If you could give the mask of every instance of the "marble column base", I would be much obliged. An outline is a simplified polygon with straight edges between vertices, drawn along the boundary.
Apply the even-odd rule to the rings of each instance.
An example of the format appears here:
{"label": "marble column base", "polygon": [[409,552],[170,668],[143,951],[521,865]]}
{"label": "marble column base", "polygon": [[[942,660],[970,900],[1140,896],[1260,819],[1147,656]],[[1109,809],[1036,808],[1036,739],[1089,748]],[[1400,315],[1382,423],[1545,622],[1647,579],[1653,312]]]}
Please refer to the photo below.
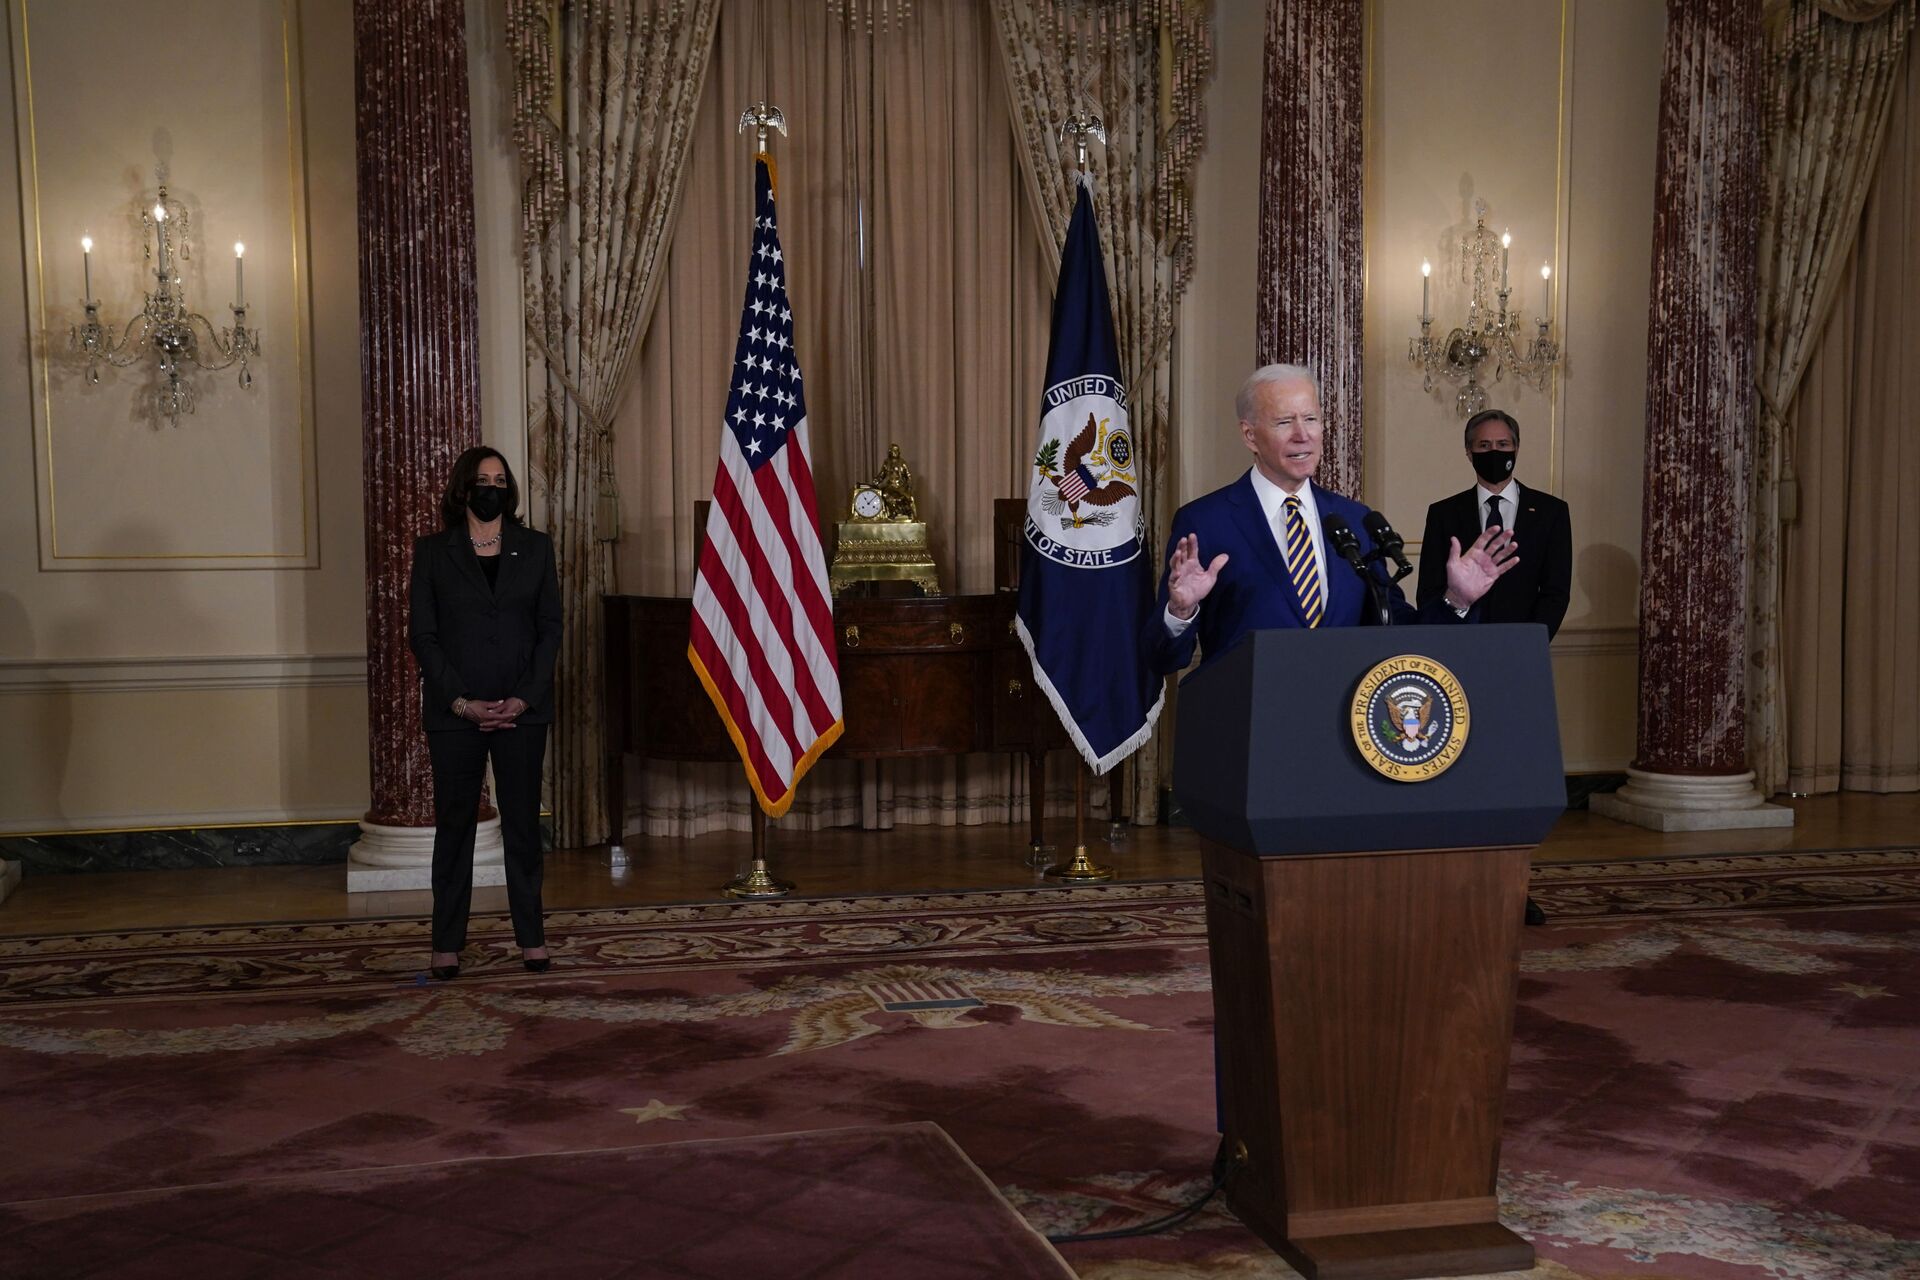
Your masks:
{"label": "marble column base", "polygon": [[[362,821],[360,840],[350,847],[347,868],[347,891],[351,893],[430,889],[435,828],[386,826]],[[477,887],[505,885],[504,850],[498,816],[479,823],[476,837],[472,883]]]}
{"label": "marble column base", "polygon": [[1629,768],[1627,784],[1614,793],[1595,794],[1589,801],[1591,811],[1611,819],[1660,831],[1688,831],[1793,827],[1795,812],[1787,806],[1769,804],[1755,788],[1755,775],[1751,770],[1737,775],[1676,775],[1655,773]]}
{"label": "marble column base", "polygon": [[22,862],[16,861],[0,860],[0,902],[4,902],[14,889],[19,885],[22,875]]}

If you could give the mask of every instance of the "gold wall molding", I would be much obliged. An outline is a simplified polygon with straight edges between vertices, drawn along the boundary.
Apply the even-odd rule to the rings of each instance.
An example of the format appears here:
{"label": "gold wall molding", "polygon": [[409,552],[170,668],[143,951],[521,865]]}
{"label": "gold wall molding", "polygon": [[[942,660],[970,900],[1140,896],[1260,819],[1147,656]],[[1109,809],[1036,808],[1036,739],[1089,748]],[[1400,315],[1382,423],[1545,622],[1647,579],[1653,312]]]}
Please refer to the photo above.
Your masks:
{"label": "gold wall molding", "polygon": [[364,654],[325,654],[321,655],[258,655],[84,659],[0,659],[0,695],[212,691],[247,689],[291,689],[364,686],[367,664]]}
{"label": "gold wall molding", "polygon": [[358,821],[364,815],[364,807],[331,806],[295,810],[285,809],[212,810],[200,812],[166,811],[95,816],[68,827],[41,818],[20,820],[0,819],[0,836],[16,838],[94,835],[149,831],[239,827],[304,826]]}
{"label": "gold wall molding", "polygon": [[[319,543],[306,172],[300,83],[299,0],[250,0],[261,47],[240,45],[249,27],[230,5],[172,5],[160,24],[146,10],[94,0],[8,0],[22,211],[40,569],[60,571],[318,569]],[[144,364],[107,372],[98,386],[85,387],[67,347],[67,327],[79,317],[79,236],[95,235],[94,284],[107,316],[138,310],[143,260],[125,222],[164,161],[171,193],[193,199],[240,183],[232,175],[265,165],[257,209],[210,194],[194,212],[199,237],[188,283],[190,304],[219,322],[232,290],[231,241],[246,239],[249,316],[265,335],[252,393],[233,388],[230,373],[192,372],[202,405],[174,429],[145,420],[149,371]],[[179,66],[215,64],[229,45],[255,56],[228,63],[260,74],[259,100],[235,105],[232,77],[174,74]],[[119,131],[88,128],[103,102],[130,124]],[[141,481],[174,495],[172,505],[147,505]],[[186,62],[169,54],[168,41],[194,53]],[[84,122],[69,137],[61,128],[76,117]]]}

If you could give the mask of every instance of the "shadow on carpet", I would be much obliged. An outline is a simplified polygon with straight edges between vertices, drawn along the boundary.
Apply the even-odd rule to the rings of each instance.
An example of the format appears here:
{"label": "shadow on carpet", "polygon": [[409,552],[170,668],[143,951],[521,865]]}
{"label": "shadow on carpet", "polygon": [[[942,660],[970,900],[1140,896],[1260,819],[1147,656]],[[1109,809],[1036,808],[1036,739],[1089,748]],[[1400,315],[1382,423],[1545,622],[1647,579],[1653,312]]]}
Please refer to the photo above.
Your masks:
{"label": "shadow on carpet", "polygon": [[476,1160],[27,1203],[0,1209],[0,1266],[7,1275],[48,1277],[217,1275],[227,1280],[304,1280],[308,1277],[540,1277],[555,1280],[737,1280],[741,1277],[951,1280],[1070,1280],[1074,1273],[937,1126],[920,1124],[671,1144],[625,1150]]}

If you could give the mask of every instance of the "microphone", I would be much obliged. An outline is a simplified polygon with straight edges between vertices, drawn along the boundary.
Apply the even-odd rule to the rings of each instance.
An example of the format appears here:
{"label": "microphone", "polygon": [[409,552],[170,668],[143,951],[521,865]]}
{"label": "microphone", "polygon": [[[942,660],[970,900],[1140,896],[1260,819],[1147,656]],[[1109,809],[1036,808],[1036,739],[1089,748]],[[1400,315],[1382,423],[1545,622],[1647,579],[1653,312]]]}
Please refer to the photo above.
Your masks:
{"label": "microphone", "polygon": [[1404,554],[1404,540],[1379,511],[1369,510],[1363,519],[1363,525],[1376,546],[1380,555],[1393,561],[1397,567],[1393,577],[1397,581],[1412,572],[1412,567]]}
{"label": "microphone", "polygon": [[1333,552],[1345,560],[1358,572],[1365,576],[1364,555],[1356,535],[1346,520],[1337,513],[1330,512],[1322,516],[1322,527],[1329,546]]}

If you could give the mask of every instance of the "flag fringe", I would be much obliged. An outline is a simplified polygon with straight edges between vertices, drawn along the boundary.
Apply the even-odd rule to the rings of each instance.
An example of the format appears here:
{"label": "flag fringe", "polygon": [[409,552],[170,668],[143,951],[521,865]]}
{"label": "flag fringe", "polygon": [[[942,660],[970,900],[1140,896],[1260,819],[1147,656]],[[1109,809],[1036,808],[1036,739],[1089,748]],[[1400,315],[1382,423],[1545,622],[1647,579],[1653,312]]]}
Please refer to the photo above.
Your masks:
{"label": "flag fringe", "polygon": [[1046,694],[1064,728],[1080,754],[1096,776],[1103,776],[1150,740],[1165,701],[1166,692],[1164,679],[1152,705],[1147,711],[1142,725],[1135,733],[1103,756],[1098,755],[1085,738],[1071,712],[1042,666],[1036,652],[1035,644],[1024,619],[1016,614],[1015,623],[1017,633],[1027,651],[1035,680]]}
{"label": "flag fringe", "polygon": [[841,736],[844,730],[844,718],[836,720],[814,743],[796,764],[788,790],[778,798],[768,798],[752,765],[745,736],[735,723],[715,683],[691,642],[686,653],[737,751],[750,788],[768,818],[777,819],[785,815],[793,803],[800,781],[817,761]]}

